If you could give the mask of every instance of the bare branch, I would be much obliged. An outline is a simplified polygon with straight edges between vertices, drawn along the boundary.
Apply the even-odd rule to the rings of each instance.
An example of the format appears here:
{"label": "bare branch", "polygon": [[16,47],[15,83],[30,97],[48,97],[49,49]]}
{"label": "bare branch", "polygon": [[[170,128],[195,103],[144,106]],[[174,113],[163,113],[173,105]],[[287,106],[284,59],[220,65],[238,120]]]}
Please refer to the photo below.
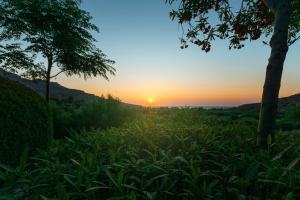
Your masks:
{"label": "bare branch", "polygon": [[54,75],[49,78],[52,78],[57,77],[57,76],[66,71],[67,70],[63,70]]}
{"label": "bare branch", "polygon": [[300,39],[300,36],[299,36],[293,40],[289,42],[289,46],[293,45],[294,43]]}

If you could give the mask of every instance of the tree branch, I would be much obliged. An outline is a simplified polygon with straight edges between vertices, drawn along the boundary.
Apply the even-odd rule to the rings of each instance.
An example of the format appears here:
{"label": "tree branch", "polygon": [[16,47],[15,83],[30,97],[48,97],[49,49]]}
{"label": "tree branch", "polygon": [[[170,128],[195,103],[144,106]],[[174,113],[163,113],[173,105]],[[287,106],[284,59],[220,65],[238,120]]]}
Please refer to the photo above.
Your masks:
{"label": "tree branch", "polygon": [[289,46],[293,45],[294,43],[300,39],[300,36],[299,36],[293,40],[290,42],[289,41]]}
{"label": "tree branch", "polygon": [[63,70],[54,75],[49,78],[52,78],[59,76],[58,75],[66,71],[67,70]]}

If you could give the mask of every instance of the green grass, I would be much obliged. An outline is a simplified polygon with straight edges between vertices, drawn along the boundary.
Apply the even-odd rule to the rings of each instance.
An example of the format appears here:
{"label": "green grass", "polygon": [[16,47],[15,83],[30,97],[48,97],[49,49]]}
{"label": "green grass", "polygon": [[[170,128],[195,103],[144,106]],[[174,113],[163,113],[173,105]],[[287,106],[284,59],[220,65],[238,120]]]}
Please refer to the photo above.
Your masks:
{"label": "green grass", "polygon": [[265,199],[280,199],[291,200],[300,198],[300,132],[296,131],[292,134],[278,133],[277,143],[268,152],[255,149],[255,125],[243,120],[232,120],[226,116],[207,115],[206,111],[187,109],[143,109],[138,118],[119,127],[106,130],[77,133],[72,133],[68,139],[56,141],[48,151],[41,151],[33,157],[26,160],[26,153],[22,158],[19,166],[14,169],[0,165],[0,199],[77,199],[139,199]]}

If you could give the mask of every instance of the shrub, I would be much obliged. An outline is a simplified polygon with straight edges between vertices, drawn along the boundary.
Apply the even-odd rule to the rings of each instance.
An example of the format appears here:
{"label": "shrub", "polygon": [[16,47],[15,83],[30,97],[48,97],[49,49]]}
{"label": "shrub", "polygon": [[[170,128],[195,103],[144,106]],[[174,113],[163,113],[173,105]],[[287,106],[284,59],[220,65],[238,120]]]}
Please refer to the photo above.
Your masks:
{"label": "shrub", "polygon": [[25,148],[29,148],[29,153],[33,152],[37,148],[41,148],[45,147],[50,143],[52,136],[52,127],[51,116],[49,115],[48,108],[44,100],[40,96],[30,89],[14,81],[3,78],[0,77],[0,139],[1,143],[0,154],[0,162],[3,163],[13,165],[19,161],[20,156]]}
{"label": "shrub", "polygon": [[135,109],[139,107],[127,105],[123,103],[109,95],[106,99],[102,97],[95,101],[80,102],[62,101],[51,101],[51,107],[53,115],[54,131],[54,138],[63,138],[69,135],[68,132],[71,130],[81,131],[79,130],[106,129],[112,127],[118,127],[130,118],[133,118],[135,114]]}

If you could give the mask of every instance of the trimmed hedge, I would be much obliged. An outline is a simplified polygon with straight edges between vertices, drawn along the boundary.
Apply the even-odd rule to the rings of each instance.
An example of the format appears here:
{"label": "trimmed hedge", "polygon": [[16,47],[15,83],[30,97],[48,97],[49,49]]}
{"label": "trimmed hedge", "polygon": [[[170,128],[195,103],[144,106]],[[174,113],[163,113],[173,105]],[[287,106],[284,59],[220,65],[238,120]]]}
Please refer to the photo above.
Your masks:
{"label": "trimmed hedge", "polygon": [[13,165],[18,164],[20,157],[25,149],[29,149],[30,154],[38,148],[44,148],[48,146],[52,138],[52,119],[46,103],[37,93],[17,82],[0,77],[0,139],[1,143],[0,154],[0,162],[6,164]]}

